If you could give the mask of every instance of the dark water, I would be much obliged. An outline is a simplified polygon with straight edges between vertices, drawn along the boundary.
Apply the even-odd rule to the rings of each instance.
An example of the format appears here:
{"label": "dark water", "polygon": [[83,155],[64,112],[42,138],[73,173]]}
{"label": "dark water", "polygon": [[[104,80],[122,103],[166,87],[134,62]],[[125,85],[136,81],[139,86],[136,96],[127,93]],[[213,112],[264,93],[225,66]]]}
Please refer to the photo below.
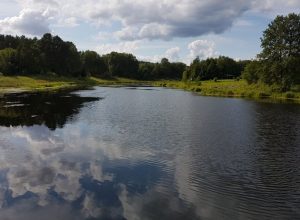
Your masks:
{"label": "dark water", "polygon": [[300,105],[263,103],[238,99],[200,97],[187,92],[156,88],[98,88],[95,90],[55,94],[22,94],[0,97],[0,220],[85,220],[108,219],[274,219],[300,219]]}

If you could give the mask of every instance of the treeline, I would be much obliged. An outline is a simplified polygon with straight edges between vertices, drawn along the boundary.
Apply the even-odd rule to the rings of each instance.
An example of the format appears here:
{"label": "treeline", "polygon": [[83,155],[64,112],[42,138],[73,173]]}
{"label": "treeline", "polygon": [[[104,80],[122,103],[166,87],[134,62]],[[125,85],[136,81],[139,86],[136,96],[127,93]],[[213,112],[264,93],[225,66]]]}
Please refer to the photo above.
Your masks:
{"label": "treeline", "polygon": [[286,16],[277,16],[274,21],[272,21],[264,32],[261,42],[262,52],[256,57],[258,58],[247,65],[243,73],[243,77],[249,84],[256,83],[263,83],[277,87],[282,91],[290,90],[292,86],[300,84],[300,14],[292,13]]}
{"label": "treeline", "polygon": [[10,75],[18,75],[20,74],[25,75],[53,73],[60,75],[68,75],[77,76],[81,74],[81,57],[74,44],[70,42],[65,42],[57,36],[53,36],[50,34],[46,34],[40,39],[35,38],[31,39],[23,36],[19,37],[8,36],[0,35],[0,70],[3,74]]}
{"label": "treeline", "polygon": [[162,59],[160,63],[141,62],[132,54],[113,52],[109,54],[101,56],[94,51],[78,51],[75,45],[71,42],[64,41],[58,36],[53,36],[47,32],[41,39],[33,38],[27,38],[24,36],[19,37],[0,35],[0,72],[6,75],[23,75],[46,74],[55,74],[61,76],[69,76],[80,77],[90,76],[113,77],[122,77],[139,79],[144,80],[167,79],[181,79],[183,73],[186,68],[185,63],[170,63],[167,58]]}
{"label": "treeline", "polygon": [[240,77],[241,76],[241,72],[243,71],[245,67],[250,61],[236,61],[233,59],[228,57],[222,56],[221,56],[217,58],[209,58],[205,60],[200,60],[198,56],[186,70],[183,74],[183,80],[185,81],[187,80],[194,81],[218,79],[235,79]]}

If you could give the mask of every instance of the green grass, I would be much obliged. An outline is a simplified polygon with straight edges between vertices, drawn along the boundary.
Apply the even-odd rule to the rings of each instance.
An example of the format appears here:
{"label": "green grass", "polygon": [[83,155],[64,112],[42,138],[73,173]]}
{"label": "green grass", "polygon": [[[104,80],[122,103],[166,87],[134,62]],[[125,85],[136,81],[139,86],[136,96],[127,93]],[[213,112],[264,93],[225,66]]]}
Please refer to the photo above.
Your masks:
{"label": "green grass", "polygon": [[154,85],[159,86],[174,88],[182,89],[199,93],[199,94],[207,96],[216,96],[231,97],[258,98],[263,99],[261,98],[288,100],[293,100],[300,103],[300,91],[299,87],[294,87],[291,91],[283,93],[282,92],[278,92],[278,88],[273,87],[263,84],[255,84],[249,85],[243,80],[238,81],[232,80],[221,80],[216,82],[214,81],[190,82],[167,81],[163,81],[155,82]]}
{"label": "green grass", "polygon": [[13,77],[4,76],[0,76],[0,93],[3,93],[19,91],[43,91],[64,89],[81,88],[99,85],[102,86],[145,85],[182,89],[195,92],[201,95],[210,96],[236,97],[253,98],[267,98],[271,100],[293,100],[300,103],[300,85],[293,88],[291,91],[283,93],[279,92],[277,88],[268,86],[264,84],[257,84],[249,85],[243,80],[238,81],[232,80],[207,81],[197,82],[166,81],[142,81],[123,78],[119,78],[105,79],[92,77],[86,78],[58,77],[59,76],[17,76]]}
{"label": "green grass", "polygon": [[112,85],[128,85],[143,84],[146,82],[141,81],[122,78],[104,79],[92,77],[88,78],[75,78],[69,77],[47,76],[0,76],[0,93],[4,93],[12,91],[12,92],[17,91],[38,91],[53,90],[66,89],[77,88],[81,88],[99,85],[105,86]]}

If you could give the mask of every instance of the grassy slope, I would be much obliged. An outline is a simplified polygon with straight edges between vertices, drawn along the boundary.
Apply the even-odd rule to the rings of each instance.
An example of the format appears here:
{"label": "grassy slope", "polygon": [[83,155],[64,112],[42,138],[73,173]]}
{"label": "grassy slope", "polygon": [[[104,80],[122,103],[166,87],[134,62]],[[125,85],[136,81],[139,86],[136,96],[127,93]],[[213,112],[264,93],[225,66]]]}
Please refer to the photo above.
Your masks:
{"label": "grassy slope", "polygon": [[166,81],[162,81],[153,83],[157,86],[162,86],[166,87],[183,89],[196,92],[202,95],[211,96],[237,97],[258,98],[284,99],[290,99],[295,101],[300,102],[300,89],[295,87],[290,91],[285,93],[275,92],[274,88],[263,84],[257,84],[249,85],[243,80],[238,81],[230,80],[221,80],[217,82],[211,81],[196,82],[192,82],[184,83],[186,82]]}
{"label": "grassy slope", "polygon": [[108,79],[102,79],[93,77],[80,79],[76,78],[57,77],[51,76],[36,76],[28,77],[22,76],[10,77],[0,76],[0,93],[12,92],[26,90],[32,91],[41,90],[39,91],[48,90],[54,90],[66,88],[76,88],[99,85],[105,86],[112,85],[137,85],[146,84],[156,86],[183,89],[196,92],[202,95],[213,96],[239,97],[256,98],[290,99],[295,100],[300,103],[300,88],[293,88],[291,92],[283,93],[276,92],[270,87],[262,84],[248,85],[245,81],[221,80],[217,82],[212,81],[194,82],[189,82],[187,83],[179,81],[161,81],[147,82],[122,78]]}

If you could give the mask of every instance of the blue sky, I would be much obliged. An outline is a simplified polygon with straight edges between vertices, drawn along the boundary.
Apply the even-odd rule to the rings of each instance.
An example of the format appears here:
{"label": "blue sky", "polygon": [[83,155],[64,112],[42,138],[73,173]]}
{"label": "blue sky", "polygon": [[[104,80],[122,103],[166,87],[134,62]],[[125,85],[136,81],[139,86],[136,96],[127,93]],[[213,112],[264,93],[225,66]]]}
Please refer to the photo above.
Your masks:
{"label": "blue sky", "polygon": [[0,0],[0,33],[5,34],[33,36],[41,37],[46,31],[60,36],[65,40],[73,41],[80,50],[94,50],[101,54],[105,54],[113,51],[134,53],[140,60],[159,61],[162,57],[166,57],[172,61],[182,61],[188,63],[197,56],[203,59],[223,55],[229,56],[236,59],[253,59],[260,50],[260,38],[267,25],[279,14],[300,13],[300,0],[267,0],[263,1],[255,0],[229,0],[225,1],[215,0],[206,1],[202,0],[72,0],[59,1],[55,0]]}

